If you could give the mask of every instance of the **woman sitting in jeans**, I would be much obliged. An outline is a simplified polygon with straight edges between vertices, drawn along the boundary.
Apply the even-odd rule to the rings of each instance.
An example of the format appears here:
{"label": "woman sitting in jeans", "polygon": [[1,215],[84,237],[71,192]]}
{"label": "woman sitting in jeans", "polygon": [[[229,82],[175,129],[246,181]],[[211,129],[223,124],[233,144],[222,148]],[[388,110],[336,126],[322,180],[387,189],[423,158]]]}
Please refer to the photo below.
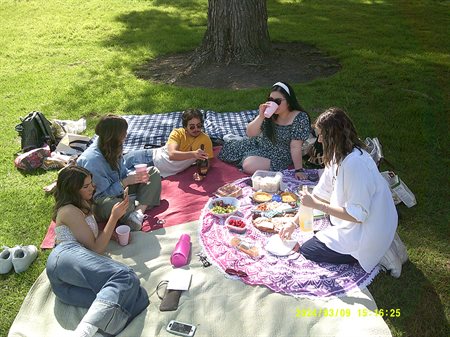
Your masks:
{"label": "woman sitting in jeans", "polygon": [[[384,257],[389,250],[396,231],[398,218],[390,189],[386,181],[381,175],[375,163],[369,154],[364,150],[365,145],[358,137],[352,121],[344,111],[338,108],[330,108],[318,117],[315,126],[318,132],[318,141],[323,144],[325,170],[312,194],[303,191],[300,198],[302,205],[319,210],[330,215],[331,226],[319,232],[309,240],[304,243],[300,249],[303,256],[311,261],[333,263],[337,264],[358,262],[366,272],[370,272],[381,260],[381,264],[385,266]],[[293,223],[286,224],[279,234],[283,238],[289,238],[297,225],[299,215],[295,215]],[[393,276],[399,276],[401,271],[401,260],[396,256],[395,265],[387,267]]]}
{"label": "woman sitting in jeans", "polygon": [[126,212],[129,201],[126,190],[123,200],[112,207],[111,215],[102,232],[98,230],[97,224],[91,210],[91,202],[94,191],[91,173],[82,167],[70,166],[59,172],[55,194],[55,209],[53,218],[55,222],[56,246],[50,254],[46,266],[46,271],[56,297],[64,303],[89,309],[74,332],[74,336],[93,336],[99,329],[109,334],[116,335],[131,321],[148,306],[149,302],[146,290],[140,286],[139,279],[131,268],[102,255],[106,248],[118,221]]}
{"label": "woman sitting in jeans", "polygon": [[98,137],[82,154],[77,160],[77,164],[87,169],[92,173],[94,183],[96,187],[93,210],[98,221],[106,221],[110,215],[113,205],[122,200],[123,191],[125,187],[130,186],[130,194],[136,194],[137,206],[130,201],[128,210],[120,221],[129,226],[133,230],[140,230],[144,219],[144,214],[147,209],[160,204],[161,178],[159,171],[154,167],[150,167],[147,174],[130,174],[134,169],[134,164],[147,164],[152,162],[151,152],[147,150],[141,150],[131,151],[123,156],[123,143],[127,135],[128,124],[124,118],[114,115],[107,115],[102,117],[96,126],[95,131]]}

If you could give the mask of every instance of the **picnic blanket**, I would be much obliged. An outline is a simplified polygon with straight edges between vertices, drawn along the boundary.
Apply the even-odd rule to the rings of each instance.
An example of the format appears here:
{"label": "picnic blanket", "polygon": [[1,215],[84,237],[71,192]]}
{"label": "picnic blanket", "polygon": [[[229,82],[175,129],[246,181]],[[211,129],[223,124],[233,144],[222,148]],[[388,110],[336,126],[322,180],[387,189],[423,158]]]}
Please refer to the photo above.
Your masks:
{"label": "picnic blanket", "polygon": [[[211,195],[219,187],[229,182],[245,176],[240,170],[215,158],[211,160],[211,165],[207,177],[203,180],[199,182],[194,181],[192,176],[197,167],[192,167],[178,174],[162,179],[161,205],[146,212],[147,218],[143,224],[142,231],[149,231],[163,227],[171,226],[199,219],[202,208]],[[55,235],[54,231],[55,223],[52,221],[49,226],[40,247],[43,249],[53,248]],[[216,156],[220,148],[215,146],[214,151]],[[99,224],[100,227],[105,224]]]}
{"label": "picnic blanket", "polygon": [[[342,296],[357,288],[367,286],[379,272],[379,266],[375,267],[370,273],[366,273],[358,263],[337,265],[329,263],[318,263],[305,259],[298,251],[290,255],[283,257],[275,256],[268,252],[264,248],[272,234],[260,231],[251,224],[253,204],[250,197],[253,192],[252,188],[242,182],[245,178],[234,183],[243,188],[243,195],[240,199],[241,201],[239,215],[247,219],[248,226],[245,233],[241,234],[231,233],[224,224],[223,219],[216,217],[209,212],[208,205],[205,205],[200,218],[200,241],[210,259],[223,271],[228,268],[237,269],[247,273],[248,277],[242,278],[243,282],[252,285],[264,285],[276,292],[278,292],[296,297],[308,296],[317,297]],[[235,237],[239,237],[256,246],[259,252],[259,256],[254,258],[232,247],[230,240]],[[284,171],[283,182],[285,189],[296,192],[300,183],[293,176],[292,172]],[[297,228],[292,238],[302,244],[313,236],[313,232],[303,232]],[[322,230],[330,225],[328,216],[314,220],[314,230]]]}
{"label": "picnic blanket", "polygon": [[[377,308],[375,302],[367,289],[356,289],[352,294],[342,297],[308,299],[304,298],[300,299],[275,293],[266,287],[248,285],[238,280],[228,278],[215,267],[204,268],[195,255],[201,250],[197,237],[199,221],[148,232],[131,232],[132,240],[128,246],[121,247],[115,242],[110,243],[107,250],[110,257],[128,265],[135,270],[142,284],[148,291],[151,303],[148,308],[132,321],[118,336],[122,337],[155,336],[174,336],[164,330],[171,319],[194,324],[198,327],[194,337],[209,337],[232,336],[249,337],[260,336],[281,337],[290,336],[331,337],[392,336],[381,316],[360,314],[365,311],[371,313]],[[64,304],[55,298],[44,271],[29,291],[9,331],[9,337],[67,336],[69,329],[73,331],[87,310]],[[173,269],[169,262],[171,252],[182,233],[191,234],[192,250],[190,264],[183,268],[192,271],[192,279],[190,289],[182,293],[178,310],[170,312],[159,312],[160,300],[154,292],[158,283],[166,278]],[[316,309],[316,316],[311,315]]]}
{"label": "picnic blanket", "polygon": [[[145,147],[159,147],[164,145],[168,138],[171,131],[175,128],[183,127],[181,119],[182,111],[178,112],[172,112],[160,114],[142,115],[127,115],[121,116],[128,121],[128,132],[127,137],[124,143],[124,153],[128,152],[132,150],[142,149]],[[230,133],[241,136],[245,136],[246,125],[256,117],[258,110],[246,110],[238,112],[226,112],[220,113],[210,110],[204,111],[202,110],[204,118],[204,132],[209,135],[212,140],[222,140],[225,135]]]}

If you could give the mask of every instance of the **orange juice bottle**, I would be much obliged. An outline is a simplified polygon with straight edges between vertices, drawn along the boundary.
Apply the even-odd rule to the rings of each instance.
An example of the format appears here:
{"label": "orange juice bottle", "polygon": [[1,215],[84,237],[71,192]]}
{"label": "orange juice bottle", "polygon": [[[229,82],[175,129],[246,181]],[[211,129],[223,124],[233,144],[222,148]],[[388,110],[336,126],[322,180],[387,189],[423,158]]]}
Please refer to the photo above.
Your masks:
{"label": "orange juice bottle", "polygon": [[[299,213],[299,225],[301,230],[307,232],[309,232],[313,230],[313,220],[314,218],[313,213],[313,209],[309,207],[303,206],[305,205],[300,204]],[[304,185],[302,187],[302,191],[307,191],[307,187],[308,186]]]}

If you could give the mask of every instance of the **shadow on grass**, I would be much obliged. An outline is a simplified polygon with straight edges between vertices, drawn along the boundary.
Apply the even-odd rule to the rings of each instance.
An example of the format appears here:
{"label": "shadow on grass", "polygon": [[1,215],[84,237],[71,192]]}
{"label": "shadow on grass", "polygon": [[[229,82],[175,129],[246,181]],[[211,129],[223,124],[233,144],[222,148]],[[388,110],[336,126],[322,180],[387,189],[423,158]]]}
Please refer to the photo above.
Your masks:
{"label": "shadow on grass", "polygon": [[[390,327],[393,336],[415,337],[419,336],[424,337],[446,337],[450,335],[443,303],[430,282],[416,265],[409,261],[403,266],[401,277],[399,279],[395,279],[385,273],[380,273],[376,281],[368,287],[375,300],[379,309],[400,309],[401,317],[383,317]],[[406,336],[401,334],[396,334],[396,332],[406,332]]]}

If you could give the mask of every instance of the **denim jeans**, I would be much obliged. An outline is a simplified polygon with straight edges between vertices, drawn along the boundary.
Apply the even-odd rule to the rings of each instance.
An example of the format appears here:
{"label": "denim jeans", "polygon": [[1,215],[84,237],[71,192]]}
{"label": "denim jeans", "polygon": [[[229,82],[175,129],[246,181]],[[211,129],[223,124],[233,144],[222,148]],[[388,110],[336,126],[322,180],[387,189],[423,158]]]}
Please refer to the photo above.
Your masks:
{"label": "denim jeans", "polygon": [[130,170],[134,170],[134,165],[139,164],[146,164],[149,166],[154,166],[152,149],[145,149],[141,150],[137,150],[131,151],[124,155],[124,157],[125,167]]}
{"label": "denim jeans", "polygon": [[108,334],[116,335],[132,320],[148,306],[149,302],[148,295],[145,289],[140,286],[139,280],[132,269],[105,256],[96,253],[84,247],[75,241],[66,241],[57,245],[50,254],[46,266],[46,271],[56,297],[64,303],[89,309],[82,320],[97,327]]}

